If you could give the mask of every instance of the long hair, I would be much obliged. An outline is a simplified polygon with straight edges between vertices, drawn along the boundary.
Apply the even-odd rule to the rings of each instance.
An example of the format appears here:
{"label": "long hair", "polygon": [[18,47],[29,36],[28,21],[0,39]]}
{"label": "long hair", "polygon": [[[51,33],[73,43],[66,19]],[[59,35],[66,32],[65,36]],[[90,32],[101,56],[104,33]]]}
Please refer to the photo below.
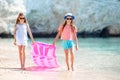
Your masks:
{"label": "long hair", "polygon": [[[75,29],[76,28],[73,22],[73,20],[71,20],[71,29],[73,33]],[[62,31],[63,31],[67,23],[66,19],[65,22],[63,24]]]}
{"label": "long hair", "polygon": [[16,20],[16,24],[15,25],[19,23],[20,21],[19,20],[20,16],[24,16],[24,23],[28,23],[28,22],[24,14],[23,13],[19,13],[17,19]]}

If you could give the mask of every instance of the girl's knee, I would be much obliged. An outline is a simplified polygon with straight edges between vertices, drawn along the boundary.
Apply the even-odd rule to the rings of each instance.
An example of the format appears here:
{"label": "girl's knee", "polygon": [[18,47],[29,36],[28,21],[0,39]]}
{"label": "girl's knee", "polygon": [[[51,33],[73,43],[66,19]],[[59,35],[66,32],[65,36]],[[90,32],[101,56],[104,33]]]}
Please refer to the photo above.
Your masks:
{"label": "girl's knee", "polygon": [[74,54],[74,50],[70,50],[70,54]]}

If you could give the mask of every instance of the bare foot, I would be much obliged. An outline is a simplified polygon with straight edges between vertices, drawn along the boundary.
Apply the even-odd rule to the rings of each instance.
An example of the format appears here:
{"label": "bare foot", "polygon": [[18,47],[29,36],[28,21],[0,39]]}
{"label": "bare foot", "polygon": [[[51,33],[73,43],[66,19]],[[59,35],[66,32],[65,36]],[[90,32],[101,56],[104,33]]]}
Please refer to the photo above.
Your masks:
{"label": "bare foot", "polygon": [[25,67],[21,67],[21,70],[25,70]]}
{"label": "bare foot", "polygon": [[68,72],[70,70],[69,66],[68,68]]}
{"label": "bare foot", "polygon": [[21,67],[22,70],[25,70],[25,68],[23,64]]}
{"label": "bare foot", "polygon": [[74,70],[73,66],[72,65],[71,68],[73,72]]}

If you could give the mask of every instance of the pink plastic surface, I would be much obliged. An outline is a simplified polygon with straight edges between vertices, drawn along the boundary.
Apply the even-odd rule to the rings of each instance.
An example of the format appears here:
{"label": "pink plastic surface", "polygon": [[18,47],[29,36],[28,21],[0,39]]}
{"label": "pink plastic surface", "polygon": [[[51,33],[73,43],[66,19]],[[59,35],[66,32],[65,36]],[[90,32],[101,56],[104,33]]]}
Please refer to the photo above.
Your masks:
{"label": "pink plastic surface", "polygon": [[32,58],[35,64],[36,64],[41,67],[50,68],[58,67],[58,64],[56,58],[56,47],[54,45],[50,44],[48,44],[40,42],[36,42],[31,46],[31,50]]}

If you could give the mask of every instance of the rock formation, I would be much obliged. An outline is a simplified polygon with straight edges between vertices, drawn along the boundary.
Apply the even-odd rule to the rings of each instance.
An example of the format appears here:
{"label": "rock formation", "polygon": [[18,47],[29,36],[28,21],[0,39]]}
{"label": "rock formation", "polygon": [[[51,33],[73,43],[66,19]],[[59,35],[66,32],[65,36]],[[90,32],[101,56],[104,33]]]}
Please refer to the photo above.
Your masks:
{"label": "rock formation", "polygon": [[49,36],[53,34],[55,35],[57,31],[58,26],[64,21],[63,16],[64,18],[64,14],[68,12],[72,12],[75,17],[75,23],[78,29],[78,32],[80,36],[84,34],[84,36],[90,35],[99,36],[105,27],[111,25],[113,28],[115,24],[120,25],[120,1],[118,0],[76,0],[72,1],[68,0],[39,0],[33,0],[35,1],[29,0],[0,0],[0,34],[7,33],[9,34],[13,34],[13,30],[16,17],[19,12],[24,12],[26,15],[30,25],[31,30],[35,37],[36,36]]}

